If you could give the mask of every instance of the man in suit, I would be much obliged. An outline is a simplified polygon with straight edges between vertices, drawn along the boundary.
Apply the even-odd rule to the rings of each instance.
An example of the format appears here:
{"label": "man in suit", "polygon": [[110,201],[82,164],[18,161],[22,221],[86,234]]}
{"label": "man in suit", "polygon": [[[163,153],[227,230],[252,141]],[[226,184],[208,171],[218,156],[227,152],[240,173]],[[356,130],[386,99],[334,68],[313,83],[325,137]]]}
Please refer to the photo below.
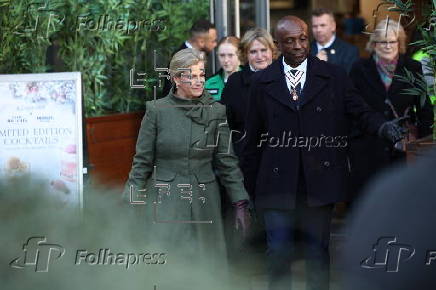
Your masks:
{"label": "man in suit", "polygon": [[[203,19],[200,19],[193,24],[190,30],[190,35],[189,39],[184,42],[180,47],[171,54],[171,57],[176,53],[181,50],[187,48],[194,48],[201,51],[205,52],[207,54],[211,53],[217,45],[217,31],[214,25],[207,20]],[[171,88],[171,83],[168,79],[164,79],[164,85],[161,96],[164,97],[168,94]],[[212,75],[212,72],[206,68],[206,79]]]}
{"label": "man in suit", "polygon": [[357,47],[342,40],[335,35],[336,27],[336,23],[332,11],[321,8],[313,11],[312,14],[312,32],[315,40],[311,44],[311,54],[318,57],[320,59],[340,66],[345,69],[348,73],[351,69],[352,65],[359,57],[359,52]]}
{"label": "man in suit", "polygon": [[386,122],[383,115],[372,111],[356,92],[344,70],[336,66],[309,55],[308,27],[304,21],[294,16],[287,16],[278,21],[276,29],[276,43],[282,55],[267,68],[254,74],[252,78],[246,121],[246,129],[245,150],[241,166],[244,173],[246,188],[254,200],[255,206],[264,223],[267,235],[267,264],[270,289],[289,289],[291,281],[290,270],[292,252],[295,247],[293,239],[297,229],[301,230],[306,256],[308,290],[324,290],[329,288],[329,244],[330,226],[333,204],[346,199],[346,178],[348,173],[347,158],[347,140],[351,119],[355,119],[364,130],[372,134],[378,134],[392,142],[401,139],[403,133],[395,122]]}

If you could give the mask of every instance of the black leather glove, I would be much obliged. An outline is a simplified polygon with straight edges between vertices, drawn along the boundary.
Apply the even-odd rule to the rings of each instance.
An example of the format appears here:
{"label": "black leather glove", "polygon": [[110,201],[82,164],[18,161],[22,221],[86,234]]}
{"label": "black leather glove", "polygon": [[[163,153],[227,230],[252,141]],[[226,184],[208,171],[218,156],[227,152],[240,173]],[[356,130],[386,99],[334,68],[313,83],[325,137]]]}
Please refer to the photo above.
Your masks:
{"label": "black leather glove", "polygon": [[408,118],[409,117],[400,117],[386,122],[382,124],[378,130],[378,135],[383,138],[384,138],[393,143],[395,143],[400,140],[404,138],[404,137],[407,132],[407,130],[402,127],[399,123],[404,120]]}

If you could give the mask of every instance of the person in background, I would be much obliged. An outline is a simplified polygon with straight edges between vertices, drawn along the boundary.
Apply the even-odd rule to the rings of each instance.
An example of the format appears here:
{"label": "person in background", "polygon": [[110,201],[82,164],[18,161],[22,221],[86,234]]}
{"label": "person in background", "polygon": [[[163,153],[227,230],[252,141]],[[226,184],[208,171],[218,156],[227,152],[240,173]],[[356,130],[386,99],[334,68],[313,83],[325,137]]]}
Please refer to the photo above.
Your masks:
{"label": "person in background", "polygon": [[[131,190],[147,196],[144,212],[147,234],[168,249],[168,254],[186,257],[193,261],[201,260],[217,271],[222,270],[226,267],[226,254],[222,223],[220,194],[217,177],[226,190],[236,212],[233,225],[245,231],[248,220],[247,204],[249,198],[243,184],[243,177],[238,165],[238,160],[229,146],[229,126],[224,126],[226,119],[225,107],[213,99],[204,89],[204,55],[195,49],[187,48],[176,53],[170,63],[171,80],[175,85],[167,96],[159,100],[147,102],[146,113],[141,125],[132,166],[124,191],[124,197]],[[181,68],[189,68],[191,73],[178,70]],[[218,177],[213,171],[219,172]],[[215,274],[211,269],[210,274]]]}
{"label": "person in background", "polygon": [[[245,128],[244,121],[246,113],[250,86],[250,80],[253,74],[266,68],[277,56],[277,50],[272,37],[266,30],[259,28],[252,28],[245,33],[242,37],[239,50],[241,55],[241,60],[245,64],[240,71],[233,73],[229,78],[224,88],[220,103],[226,104],[227,112],[227,118],[231,132],[231,139],[233,148],[241,163],[245,133]],[[226,239],[228,247],[229,259],[236,272],[241,272],[246,274],[240,276],[242,280],[249,281],[249,271],[247,269],[253,270],[254,265],[264,264],[254,257],[261,257],[265,243],[265,235],[261,220],[254,218],[250,226],[250,232],[248,237],[242,239],[234,234],[230,226],[233,222],[232,213],[232,207],[229,201],[223,199],[225,221]],[[256,213],[252,211],[252,216],[255,217]]]}
{"label": "person in background", "polygon": [[233,73],[228,80],[223,92],[221,99],[221,103],[225,104],[227,108],[227,117],[232,134],[232,141],[236,155],[241,159],[242,153],[242,147],[245,129],[244,120],[246,113],[247,101],[250,85],[250,79],[254,72],[262,70],[272,63],[273,59],[277,59],[277,50],[272,37],[267,31],[261,28],[254,28],[247,31],[242,38],[240,45],[241,60],[245,64],[240,71]]}
{"label": "person in background", "polygon": [[[418,73],[422,74],[421,64],[404,55],[406,48],[406,37],[403,27],[397,22],[391,19],[379,22],[376,27],[367,44],[367,49],[372,55],[366,59],[361,59],[354,64],[350,74],[354,85],[367,104],[374,110],[383,114],[389,120],[403,116],[407,113],[410,117],[409,121],[417,127],[416,139],[431,134],[433,121],[433,110],[429,99],[427,96],[422,105],[419,97],[407,94],[403,90],[412,88],[409,84],[401,81],[398,76],[406,76],[406,69],[416,77]],[[394,162],[405,160],[405,152],[399,151],[390,143],[364,133],[355,126],[350,143],[351,179],[351,189],[354,194],[359,193],[371,178],[383,168],[390,165]]]}
{"label": "person in background", "polygon": [[238,37],[230,36],[221,39],[218,45],[218,59],[222,68],[213,76],[207,80],[205,84],[205,88],[214,98],[214,99],[219,101],[221,99],[221,95],[225,85],[230,75],[235,72],[240,70],[240,63],[239,52],[238,50],[240,41]]}
{"label": "person in background", "polygon": [[218,35],[215,27],[214,24],[213,24],[206,20],[203,20],[208,27],[208,36],[206,40],[204,51],[207,53],[205,54],[210,54],[217,46]]}
{"label": "person in background", "polygon": [[312,32],[315,40],[311,44],[310,51],[311,55],[317,56],[321,60],[323,60],[333,64],[341,66],[348,74],[353,63],[359,59],[359,52],[357,47],[344,41],[336,36],[336,23],[334,17],[333,12],[327,9],[320,8],[313,11],[311,20],[312,24]]}
{"label": "person in background", "polygon": [[[193,24],[190,30],[190,37],[185,41],[181,44],[181,46],[172,53],[171,57],[176,53],[181,50],[187,48],[193,48],[205,53],[208,54],[213,51],[217,44],[217,31],[214,25],[209,21],[204,19],[200,19]],[[165,97],[170,91],[172,85],[171,81],[165,78],[164,81],[164,86],[162,92],[161,97]]]}

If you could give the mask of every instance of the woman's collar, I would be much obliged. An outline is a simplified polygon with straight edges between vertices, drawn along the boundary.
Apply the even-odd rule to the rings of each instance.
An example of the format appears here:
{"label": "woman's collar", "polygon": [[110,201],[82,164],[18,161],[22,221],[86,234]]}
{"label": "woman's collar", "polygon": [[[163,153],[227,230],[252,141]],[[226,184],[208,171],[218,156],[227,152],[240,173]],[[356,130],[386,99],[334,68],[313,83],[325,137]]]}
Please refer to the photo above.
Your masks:
{"label": "woman's collar", "polygon": [[216,101],[209,93],[206,89],[204,89],[202,95],[196,98],[189,98],[177,96],[174,92],[175,87],[174,89],[173,87],[169,95],[171,100],[181,105],[186,105],[188,109],[190,104],[191,105],[197,105],[195,104],[202,105],[209,105]]}

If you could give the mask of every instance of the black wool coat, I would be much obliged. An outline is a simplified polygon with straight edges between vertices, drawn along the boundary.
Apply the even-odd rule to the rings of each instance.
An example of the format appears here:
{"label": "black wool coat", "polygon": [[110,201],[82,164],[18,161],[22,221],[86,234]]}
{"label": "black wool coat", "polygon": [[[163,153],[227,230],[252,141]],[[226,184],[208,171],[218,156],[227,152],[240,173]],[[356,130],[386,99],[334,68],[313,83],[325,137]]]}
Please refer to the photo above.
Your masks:
{"label": "black wool coat", "polygon": [[[361,59],[354,64],[350,74],[352,80],[354,85],[367,104],[374,110],[383,114],[390,120],[396,118],[385,100],[389,99],[398,114],[402,116],[408,107],[412,123],[417,123],[418,133],[418,137],[423,137],[432,133],[433,115],[433,108],[428,97],[427,97],[423,106],[420,105],[420,99],[416,96],[404,94],[404,89],[410,88],[410,85],[401,81],[395,75],[405,75],[405,68],[418,77],[418,73],[422,74],[421,64],[403,55],[400,55],[394,77],[388,91],[386,91],[385,87],[376,68],[376,64],[372,57],[365,59]],[[404,155],[394,151],[392,144],[383,140],[367,134],[361,130],[353,128],[353,137],[350,143],[350,157],[352,168],[351,176],[352,178],[352,191],[355,193],[360,192],[369,179],[383,168],[392,164],[394,161],[403,159]],[[416,107],[416,112],[412,109]]]}
{"label": "black wool coat", "polygon": [[[354,62],[356,62],[359,58],[359,51],[357,47],[337,37],[332,44],[327,50],[328,63],[339,65],[349,73]],[[311,42],[311,47],[310,51],[311,55],[316,56],[318,52],[318,49],[315,41]]]}
{"label": "black wool coat", "polygon": [[254,72],[250,69],[249,65],[244,65],[242,70],[234,73],[230,76],[224,88],[220,102],[226,106],[227,116],[229,127],[232,131],[232,137],[233,147],[236,155],[241,159],[242,157],[243,146],[245,135],[245,125],[244,123],[247,110],[250,86],[250,80]]}
{"label": "black wool coat", "polygon": [[347,200],[347,180],[349,169],[347,158],[348,148],[348,136],[352,119],[356,120],[365,131],[374,135],[385,120],[382,114],[373,112],[358,94],[344,70],[310,55],[308,60],[306,81],[298,101],[292,101],[286,84],[281,57],[265,69],[254,74],[250,91],[247,116],[245,122],[247,132],[242,165],[246,187],[258,208],[293,209],[295,205],[299,175],[304,176],[307,196],[308,206],[320,206]]}

